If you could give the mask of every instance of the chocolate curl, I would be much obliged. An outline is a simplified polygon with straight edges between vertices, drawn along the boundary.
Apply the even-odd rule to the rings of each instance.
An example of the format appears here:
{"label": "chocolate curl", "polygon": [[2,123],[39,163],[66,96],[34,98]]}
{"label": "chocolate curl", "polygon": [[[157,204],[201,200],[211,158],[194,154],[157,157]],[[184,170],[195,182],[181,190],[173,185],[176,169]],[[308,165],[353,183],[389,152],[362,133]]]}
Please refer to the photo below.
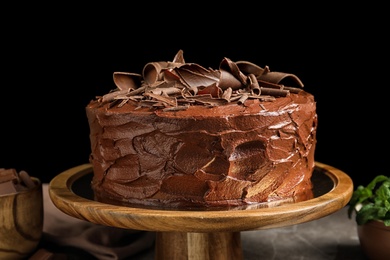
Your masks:
{"label": "chocolate curl", "polygon": [[180,79],[179,74],[178,76],[174,70],[167,70],[165,71],[164,72],[164,80],[167,82],[180,82]]}
{"label": "chocolate curl", "polygon": [[213,84],[205,88],[198,91],[198,94],[201,95],[209,94],[214,98],[220,98],[223,93],[222,89],[215,84]]}
{"label": "chocolate curl", "polygon": [[253,74],[249,74],[248,77],[248,84],[249,88],[253,94],[258,95],[262,94],[261,93],[260,87],[257,80],[255,75]]}
{"label": "chocolate curl", "polygon": [[166,80],[165,77],[165,73],[177,67],[179,67],[183,65],[181,63],[177,63],[160,61],[161,62],[153,62],[147,63],[144,67],[142,74],[144,78],[144,80],[148,85],[154,87],[157,83],[157,85]]}
{"label": "chocolate curl", "polygon": [[229,88],[235,90],[239,89],[243,87],[243,84],[235,77],[229,72],[224,70],[221,70],[220,77],[218,85],[222,90],[225,90]]}
{"label": "chocolate curl", "polygon": [[264,69],[257,65],[253,63],[246,61],[237,61],[236,64],[239,69],[245,74],[247,75],[249,74],[253,74],[257,77],[261,75],[269,72],[269,68],[267,65]]}
{"label": "chocolate curl", "polygon": [[225,70],[230,72],[234,77],[240,81],[242,85],[245,85],[247,80],[247,76],[243,74],[239,68],[236,63],[232,62],[230,59],[226,58],[225,58],[221,61],[220,66],[220,70]]}
{"label": "chocolate curl", "polygon": [[133,90],[139,87],[141,84],[142,79],[142,75],[140,74],[124,72],[114,72],[113,75],[113,79],[116,86],[121,90]]}
{"label": "chocolate curl", "polygon": [[244,104],[244,103],[248,98],[249,97],[248,94],[247,95],[246,93],[242,95],[238,101],[238,104]]}
{"label": "chocolate curl", "polygon": [[168,62],[160,61],[162,62],[151,62],[146,64],[143,69],[142,74],[144,79],[147,84],[152,85],[156,83],[157,81],[161,81],[163,79],[163,75],[162,71],[168,67]]}
{"label": "chocolate curl", "polygon": [[198,87],[192,86],[191,86],[189,90],[190,90],[190,94],[191,92],[195,95],[197,95],[199,90]]}
{"label": "chocolate curl", "polygon": [[294,93],[296,94],[304,90],[294,87],[288,87],[284,86],[283,88],[284,90],[288,90],[290,93]]}
{"label": "chocolate curl", "polygon": [[185,64],[185,65],[173,69],[172,72],[176,74],[180,78],[180,82],[184,85],[190,89],[197,87],[206,87],[216,83],[220,79],[219,71],[213,70],[209,70],[197,64]]}
{"label": "chocolate curl", "polygon": [[262,87],[259,89],[261,90],[261,94],[265,95],[278,96],[282,96],[284,97],[289,95],[291,93],[287,90],[281,89],[268,88]]}
{"label": "chocolate curl", "polygon": [[236,63],[238,68],[245,74],[254,74],[258,80],[266,81],[271,83],[280,84],[281,84],[282,81],[289,80],[294,84],[295,83],[298,87],[302,87],[304,86],[300,79],[296,76],[297,75],[281,72],[272,72],[270,71],[268,66],[264,66],[266,67],[264,69],[253,63],[246,61],[237,61]]}
{"label": "chocolate curl", "polygon": [[129,92],[128,96],[134,96],[140,94],[144,92],[146,88],[146,86],[141,86],[143,87],[140,87],[130,92]]}
{"label": "chocolate curl", "polygon": [[294,87],[287,87],[283,85],[269,82],[257,79],[258,83],[261,87],[270,88],[287,90],[291,93],[298,93],[303,90],[302,89]]}
{"label": "chocolate curl", "polygon": [[259,80],[270,82],[270,83],[281,84],[282,81],[291,80],[293,84],[294,83],[296,84],[300,87],[302,87],[304,86],[300,79],[295,75],[281,72],[269,72],[256,77]]}

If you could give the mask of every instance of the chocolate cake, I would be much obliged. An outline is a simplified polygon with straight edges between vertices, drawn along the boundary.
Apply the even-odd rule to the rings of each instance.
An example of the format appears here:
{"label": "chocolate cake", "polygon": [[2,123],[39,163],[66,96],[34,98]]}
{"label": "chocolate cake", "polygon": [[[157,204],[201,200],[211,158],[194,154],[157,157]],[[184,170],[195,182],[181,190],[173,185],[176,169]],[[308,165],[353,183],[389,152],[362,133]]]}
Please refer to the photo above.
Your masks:
{"label": "chocolate cake", "polygon": [[113,78],[116,88],[104,95],[96,97],[86,107],[90,133],[91,152],[90,160],[93,170],[92,190],[97,201],[144,207],[156,207],[169,209],[239,207],[287,201],[291,202],[309,199],[313,197],[311,177],[315,166],[314,156],[316,143],[317,120],[316,103],[313,95],[303,90],[303,84],[299,78],[292,74],[270,71],[268,66],[262,67],[247,61],[234,61],[223,57],[218,69],[206,68],[198,64],[184,62],[183,50],[179,50],[172,61],[152,62],[146,64],[141,73],[114,72]]}

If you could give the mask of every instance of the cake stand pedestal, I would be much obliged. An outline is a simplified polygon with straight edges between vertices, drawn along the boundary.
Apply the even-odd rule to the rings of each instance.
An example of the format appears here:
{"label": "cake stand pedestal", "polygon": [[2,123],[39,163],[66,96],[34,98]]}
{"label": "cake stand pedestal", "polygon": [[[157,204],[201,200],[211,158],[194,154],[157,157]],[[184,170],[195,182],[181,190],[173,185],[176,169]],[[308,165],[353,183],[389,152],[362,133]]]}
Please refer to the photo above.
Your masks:
{"label": "cake stand pedestal", "polygon": [[93,171],[91,164],[84,164],[65,171],[53,178],[49,185],[49,195],[55,206],[68,215],[97,224],[115,227],[156,232],[155,259],[239,259],[243,259],[240,232],[244,231],[265,229],[281,227],[302,223],[318,219],[331,214],[346,206],[352,196],[353,188],[353,183],[350,177],[339,169],[316,161],[316,166],[312,176],[314,198],[306,201],[277,205],[265,204],[260,207],[254,208],[219,210],[183,210],[149,209],[137,207],[130,207],[101,203],[93,200],[93,193],[90,186]]}

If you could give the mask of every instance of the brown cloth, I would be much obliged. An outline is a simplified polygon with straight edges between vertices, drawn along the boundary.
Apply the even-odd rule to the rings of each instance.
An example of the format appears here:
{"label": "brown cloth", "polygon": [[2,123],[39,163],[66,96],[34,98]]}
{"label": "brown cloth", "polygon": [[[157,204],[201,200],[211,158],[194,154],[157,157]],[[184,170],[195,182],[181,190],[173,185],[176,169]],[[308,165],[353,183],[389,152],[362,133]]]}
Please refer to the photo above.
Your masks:
{"label": "brown cloth", "polygon": [[85,251],[99,259],[106,260],[115,260],[125,259],[142,251],[150,248],[154,244],[155,236],[155,232],[150,232],[127,229],[118,228],[95,224],[68,215],[59,210],[52,202],[48,193],[48,184],[43,184],[44,212],[43,240],[46,240],[52,244],[60,246],[74,247]]}

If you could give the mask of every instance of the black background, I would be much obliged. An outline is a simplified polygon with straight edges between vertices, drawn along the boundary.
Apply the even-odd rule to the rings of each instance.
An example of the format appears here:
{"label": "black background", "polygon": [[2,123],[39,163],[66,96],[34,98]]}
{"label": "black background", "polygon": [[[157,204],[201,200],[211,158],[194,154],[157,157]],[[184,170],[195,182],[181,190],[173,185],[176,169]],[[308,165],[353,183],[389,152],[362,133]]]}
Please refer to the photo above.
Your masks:
{"label": "black background", "polygon": [[[63,171],[81,164],[88,163],[89,148],[89,131],[84,108],[91,99],[114,88],[112,77],[114,71],[140,72],[147,62],[172,60],[179,49],[183,49],[186,62],[198,63],[206,67],[217,68],[223,57],[227,57],[234,61],[245,60],[253,62],[263,67],[267,65],[273,71],[289,72],[297,75],[305,85],[304,90],[315,94],[319,119],[317,140],[316,161],[334,166],[351,176],[355,185],[365,183],[378,174],[388,175],[387,163],[389,152],[388,110],[387,106],[389,89],[388,78],[389,44],[384,16],[379,15],[380,7],[373,10],[346,8],[313,8],[304,13],[291,10],[281,14],[279,9],[252,8],[247,5],[229,12],[208,10],[202,5],[197,5],[196,10],[174,11],[168,8],[164,12],[157,7],[151,10],[118,6],[112,9],[98,12],[92,8],[76,9],[65,9],[57,8],[44,15],[25,10],[21,13],[15,12],[20,21],[9,26],[4,23],[2,33],[2,69],[0,139],[0,167],[24,170],[46,182]],[[151,11],[162,14],[158,19],[150,19]],[[135,18],[136,13],[140,13],[142,18]]]}

